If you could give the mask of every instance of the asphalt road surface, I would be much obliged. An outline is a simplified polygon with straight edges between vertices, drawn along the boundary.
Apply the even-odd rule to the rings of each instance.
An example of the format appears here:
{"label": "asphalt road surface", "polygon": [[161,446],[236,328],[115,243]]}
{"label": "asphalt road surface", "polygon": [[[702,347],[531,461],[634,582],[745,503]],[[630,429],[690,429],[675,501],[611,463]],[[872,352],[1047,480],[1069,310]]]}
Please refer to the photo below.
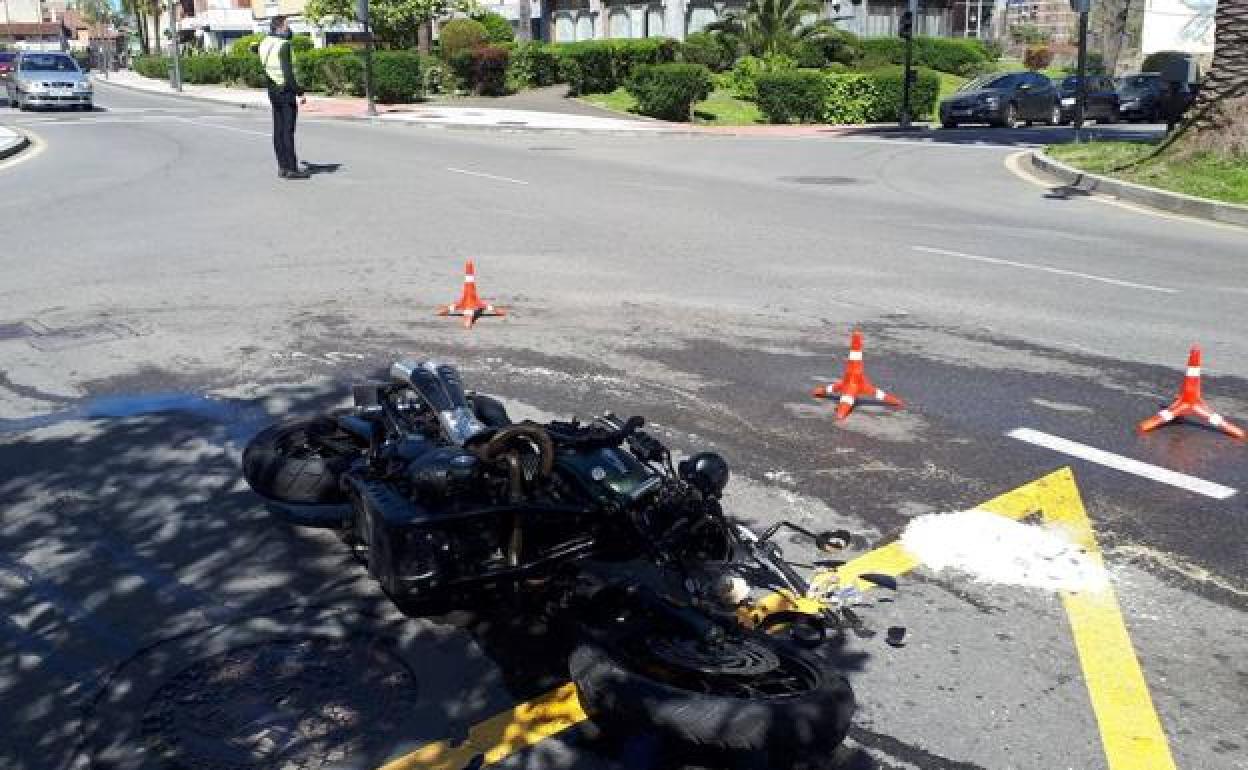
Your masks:
{"label": "asphalt road surface", "polygon": [[[888,540],[917,515],[966,509],[1068,465],[1074,472],[1166,740],[1148,767],[1248,768],[1248,561],[1244,557],[1246,446],[1190,424],[1140,436],[1133,428],[1177,391],[1191,343],[1204,346],[1206,395],[1227,418],[1248,424],[1248,236],[1244,231],[1151,214],[1022,179],[1005,167],[1012,154],[1061,131],[937,131],[932,138],[779,139],[460,131],[306,119],[298,129],[299,155],[319,171],[307,182],[278,179],[265,114],[101,88],[94,114],[2,114],[37,139],[35,151],[0,165],[0,727],[0,766],[17,770],[78,767],[375,768],[429,742],[461,739],[474,724],[563,683],[562,663],[540,630],[488,608],[434,618],[406,617],[372,585],[331,534],[288,527],[258,505],[238,476],[240,446],[268,420],[338,404],[351,380],[373,375],[398,356],[444,356],[459,363],[469,383],[532,415],[644,414],[676,450],[718,449],[734,466],[728,506],[754,525],[785,518],[862,532],[865,549]],[[1105,730],[1141,712],[1099,707],[1058,595],[921,568],[903,577],[898,595],[860,609],[871,628],[906,627],[907,645],[896,649],[868,629],[839,650],[860,701],[852,737],[830,766],[845,768],[1107,768]],[[584,723],[505,758],[505,767],[658,768],[676,763],[643,737],[609,741]],[[840,423],[808,391],[840,373],[852,327],[864,329],[868,372],[908,403],[903,411],[861,407]],[[469,331],[431,311],[456,297],[465,258],[476,258],[481,291],[512,310]],[[1115,455],[1098,463],[1072,457],[1062,439]],[[1126,459],[1151,465],[1140,475],[1108,466]]]}

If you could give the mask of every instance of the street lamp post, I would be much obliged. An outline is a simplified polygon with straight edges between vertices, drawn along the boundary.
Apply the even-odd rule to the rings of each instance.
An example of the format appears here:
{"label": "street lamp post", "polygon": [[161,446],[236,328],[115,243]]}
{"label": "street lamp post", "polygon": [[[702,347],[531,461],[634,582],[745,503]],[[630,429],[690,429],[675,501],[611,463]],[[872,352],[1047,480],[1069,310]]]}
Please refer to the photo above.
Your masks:
{"label": "street lamp post", "polygon": [[363,24],[366,36],[365,63],[365,88],[367,104],[367,116],[377,116],[373,88],[373,50],[374,46],[370,20],[369,0],[357,0],[357,18]]}
{"label": "street lamp post", "polygon": [[1087,89],[1087,53],[1090,0],[1070,0],[1072,10],[1079,12],[1078,43],[1078,60],[1076,102],[1076,106],[1074,118],[1075,136],[1076,143],[1083,141],[1083,128],[1086,111]]}
{"label": "street lamp post", "polygon": [[170,69],[171,87],[174,91],[182,92],[182,85],[181,81],[176,9],[178,4],[178,0],[169,0],[169,29],[171,41],[171,65]]}

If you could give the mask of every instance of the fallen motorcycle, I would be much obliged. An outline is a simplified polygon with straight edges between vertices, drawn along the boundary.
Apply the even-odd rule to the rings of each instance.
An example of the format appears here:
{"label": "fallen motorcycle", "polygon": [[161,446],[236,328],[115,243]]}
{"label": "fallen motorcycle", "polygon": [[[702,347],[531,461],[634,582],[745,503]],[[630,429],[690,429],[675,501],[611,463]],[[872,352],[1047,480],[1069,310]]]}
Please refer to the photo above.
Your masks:
{"label": "fallen motorcycle", "polygon": [[[605,415],[592,421],[512,422],[501,402],[483,394],[466,392],[455,366],[437,361],[395,362],[388,381],[353,386],[353,407],[278,423],[255,436],[243,454],[244,475],[252,489],[293,522],[334,528],[356,549],[371,575],[396,602],[464,601],[475,592],[507,588],[536,593],[576,638],[568,666],[584,711],[605,728],[648,729],[672,739],[709,748],[765,752],[775,767],[795,756],[830,753],[845,737],[855,705],[850,685],[816,650],[844,620],[835,600],[814,601],[815,589],[783,559],[771,538],[783,524],[760,536],[727,518],[719,503],[730,473],[720,455],[702,451],[674,465],[670,451],[643,429],[644,419]],[[790,526],[826,547],[836,539]],[[788,597],[778,605],[758,597]]]}

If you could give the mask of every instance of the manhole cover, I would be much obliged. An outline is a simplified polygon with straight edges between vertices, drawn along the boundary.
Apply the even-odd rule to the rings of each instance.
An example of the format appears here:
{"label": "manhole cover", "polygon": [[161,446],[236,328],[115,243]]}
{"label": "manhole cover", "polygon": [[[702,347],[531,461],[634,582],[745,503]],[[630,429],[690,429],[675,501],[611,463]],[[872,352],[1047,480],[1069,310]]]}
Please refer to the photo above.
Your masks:
{"label": "manhole cover", "polygon": [[788,176],[779,178],[780,181],[808,185],[820,185],[833,186],[857,184],[859,180],[851,177],[833,176]]}
{"label": "manhole cover", "polygon": [[163,684],[149,700],[143,718],[142,729],[146,745],[169,766],[191,770],[315,770],[359,754],[375,755],[416,705],[416,683],[411,673],[377,637],[343,640],[288,640],[245,646],[193,664]]}

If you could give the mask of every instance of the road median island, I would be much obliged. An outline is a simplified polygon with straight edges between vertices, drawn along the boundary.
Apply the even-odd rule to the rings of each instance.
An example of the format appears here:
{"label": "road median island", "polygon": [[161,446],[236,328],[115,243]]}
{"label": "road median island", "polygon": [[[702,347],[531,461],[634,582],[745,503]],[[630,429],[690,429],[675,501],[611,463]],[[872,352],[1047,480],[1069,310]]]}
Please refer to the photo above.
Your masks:
{"label": "road median island", "polygon": [[14,129],[0,126],[0,161],[15,155],[28,147],[30,142],[27,136],[23,133]]}
{"label": "road median island", "polygon": [[1087,144],[1053,146],[1031,153],[1030,164],[1072,188],[1114,196],[1122,200],[1178,214],[1224,223],[1248,227],[1248,169],[1231,161],[1200,157],[1179,160],[1150,158],[1152,144],[1133,142],[1093,142]]}

